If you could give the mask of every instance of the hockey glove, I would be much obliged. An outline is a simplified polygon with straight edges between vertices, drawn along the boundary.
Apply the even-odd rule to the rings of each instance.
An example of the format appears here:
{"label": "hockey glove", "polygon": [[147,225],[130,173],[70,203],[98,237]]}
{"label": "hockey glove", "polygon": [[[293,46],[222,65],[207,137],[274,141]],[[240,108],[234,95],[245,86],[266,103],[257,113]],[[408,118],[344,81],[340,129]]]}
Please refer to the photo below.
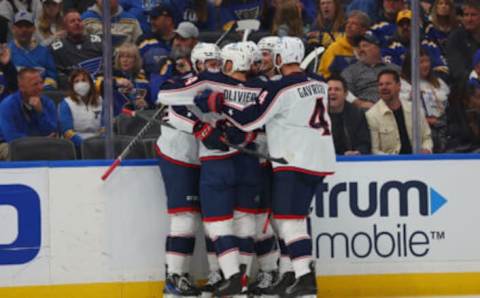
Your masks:
{"label": "hockey glove", "polygon": [[209,89],[204,90],[194,97],[194,102],[197,107],[204,113],[214,112],[221,113],[224,103],[224,97],[223,93],[215,92]]}
{"label": "hockey glove", "polygon": [[255,140],[256,136],[256,132],[245,132],[233,126],[227,122],[225,121],[218,121],[216,126],[221,129],[224,133],[229,143],[236,145],[243,145],[243,146],[247,145],[251,143]]}
{"label": "hockey glove", "polygon": [[193,131],[195,138],[202,142],[205,146],[207,148],[211,150],[215,150],[228,151],[229,148],[222,140],[224,137],[222,133],[219,129],[213,127],[209,124],[198,121],[194,126]]}

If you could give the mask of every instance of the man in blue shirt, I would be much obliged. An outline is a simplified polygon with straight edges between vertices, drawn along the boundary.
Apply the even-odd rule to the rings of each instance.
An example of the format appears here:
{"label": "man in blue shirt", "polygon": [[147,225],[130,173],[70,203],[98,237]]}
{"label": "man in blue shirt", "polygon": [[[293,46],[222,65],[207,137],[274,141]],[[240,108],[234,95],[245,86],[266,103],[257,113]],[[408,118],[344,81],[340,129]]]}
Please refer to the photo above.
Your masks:
{"label": "man in blue shirt", "polygon": [[0,160],[7,158],[8,154],[7,143],[19,138],[29,136],[47,136],[52,137],[56,136],[57,126],[57,117],[55,105],[51,99],[40,95],[43,89],[43,80],[38,69],[26,67],[19,71],[17,79],[18,83],[19,91],[12,94],[3,100],[0,105]]}
{"label": "man in blue shirt", "polygon": [[11,52],[12,60],[17,70],[26,67],[30,67],[35,68],[41,71],[41,75],[47,88],[52,89],[57,88],[57,79],[58,75],[53,57],[47,48],[38,44],[34,39],[35,28],[33,16],[30,12],[24,11],[19,11],[15,16],[12,28],[14,39],[7,44]]}

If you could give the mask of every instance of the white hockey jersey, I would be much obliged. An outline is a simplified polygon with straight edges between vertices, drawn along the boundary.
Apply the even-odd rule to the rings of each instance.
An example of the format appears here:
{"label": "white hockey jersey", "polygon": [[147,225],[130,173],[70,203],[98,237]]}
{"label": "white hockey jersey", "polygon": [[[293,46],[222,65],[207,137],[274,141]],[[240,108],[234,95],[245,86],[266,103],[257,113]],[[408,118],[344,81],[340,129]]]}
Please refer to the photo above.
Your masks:
{"label": "white hockey jersey", "polygon": [[297,73],[283,77],[279,80],[270,82],[268,87],[263,90],[259,96],[257,104],[248,106],[242,109],[238,109],[233,105],[225,104],[224,113],[228,119],[241,129],[247,131],[252,131],[265,125],[267,137],[268,149],[271,156],[277,158],[285,158],[289,164],[285,165],[272,162],[274,171],[295,171],[313,175],[324,176],[334,174],[336,157],[331,132],[331,122],[327,111],[328,103],[328,88],[327,84],[303,73]]}
{"label": "white hockey jersey", "polygon": [[[242,110],[251,105],[255,105],[255,100],[258,96],[261,90],[257,82],[248,84],[234,79],[219,73],[203,73],[198,76],[190,78],[176,85],[175,88],[162,89],[158,95],[157,103],[174,106],[186,106],[186,109],[203,122],[208,122],[215,126],[217,121],[226,118],[222,115],[213,113],[205,114],[200,114],[200,110],[193,105],[193,98],[200,92],[206,89],[224,93],[225,98],[225,102],[239,110]],[[199,150],[200,160],[221,159],[226,158],[239,153],[238,150],[232,149],[228,151],[213,150],[207,149],[200,141]],[[191,133],[195,122],[188,121],[188,116],[182,125],[178,124],[174,127],[182,127],[182,129]],[[248,85],[250,84],[255,85],[254,87]]]}

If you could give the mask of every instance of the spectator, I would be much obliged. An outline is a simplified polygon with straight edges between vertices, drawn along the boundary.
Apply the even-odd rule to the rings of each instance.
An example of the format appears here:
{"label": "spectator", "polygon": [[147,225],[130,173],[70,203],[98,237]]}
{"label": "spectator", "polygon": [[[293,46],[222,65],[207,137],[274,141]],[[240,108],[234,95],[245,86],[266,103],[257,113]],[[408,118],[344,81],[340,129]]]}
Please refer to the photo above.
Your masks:
{"label": "spectator", "polygon": [[338,38],[341,36],[344,30],[343,26],[345,21],[344,12],[341,1],[339,0],[319,0],[319,11],[311,32],[308,35],[308,44],[316,46],[322,46],[326,48]]}
{"label": "spectator", "polygon": [[353,0],[352,2],[347,5],[346,10],[347,14],[351,13],[353,11],[358,10],[363,12],[367,14],[372,21],[374,22],[378,21],[379,15],[379,1],[377,0]]}
{"label": "spectator", "polygon": [[0,159],[5,160],[8,155],[8,146],[5,144],[22,137],[31,136],[47,136],[52,137],[56,136],[57,124],[57,118],[55,109],[55,105],[51,99],[41,95],[43,88],[43,81],[40,73],[37,69],[26,67],[18,72],[18,81],[19,91],[10,95],[1,102],[0,107],[0,143],[2,143],[0,151]]}
{"label": "spectator", "polygon": [[124,12],[128,13],[132,15],[136,18],[140,25],[142,32],[146,33],[150,31],[150,26],[148,18],[149,13],[152,7],[152,2],[156,2],[154,1],[144,0],[140,1],[136,0],[119,0],[119,2],[124,11]]}
{"label": "spectator", "polygon": [[302,16],[302,12],[301,3],[297,0],[284,0],[277,3],[276,10],[274,16],[272,28],[272,34],[280,36],[293,36],[301,38],[304,36],[304,30]]}
{"label": "spectator", "polygon": [[339,38],[327,48],[321,59],[318,72],[326,78],[330,77],[331,74],[339,74],[348,66],[356,61],[353,51],[353,45],[356,38],[364,34],[368,30],[370,21],[367,15],[360,11],[352,11],[348,17],[345,27],[345,36]]}
{"label": "spectator", "polygon": [[[409,9],[398,12],[396,32],[386,47],[382,49],[382,54],[384,61],[395,64],[399,66],[403,66],[403,62],[406,53],[410,51],[411,25],[412,12]],[[424,39],[420,42],[421,47],[429,54],[433,69],[440,76],[444,78],[448,78],[448,67],[439,47],[432,41]]]}
{"label": "spectator", "polygon": [[29,12],[35,17],[38,15],[42,8],[41,0],[2,0],[0,3],[0,16],[10,24],[12,23],[15,16],[18,12],[24,10]]}
{"label": "spectator", "polygon": [[397,15],[404,7],[404,0],[383,0],[382,5],[382,9],[380,13],[376,23],[371,27],[371,30],[376,37],[380,40],[382,47],[385,47],[396,32]]}
{"label": "spectator", "polygon": [[32,39],[35,32],[34,20],[32,14],[26,11],[20,11],[15,15],[13,29],[14,40],[8,44],[11,52],[13,62],[17,69],[25,67],[40,69],[45,84],[48,89],[57,88],[57,72],[52,55],[46,47],[39,45]]}
{"label": "spectator", "polygon": [[[118,0],[110,0],[111,16],[111,28],[110,28],[112,35],[112,46],[116,48],[125,42],[135,42],[142,33],[139,22],[137,20],[133,15],[123,11],[123,8],[118,4]],[[103,33],[103,11],[102,4],[103,0],[97,0],[96,4],[91,7],[81,15],[85,28],[85,32],[89,34],[102,35]]]}
{"label": "spectator", "polygon": [[9,49],[6,44],[2,44],[0,47],[0,102],[7,96],[13,92],[17,91],[18,87],[17,80],[17,72],[15,67],[11,60],[11,54]]}
{"label": "spectator", "polygon": [[[366,112],[366,116],[371,134],[372,150],[372,154],[410,154],[413,152],[412,147],[412,104],[409,102],[401,101],[399,95],[401,86],[399,74],[395,71],[387,68],[378,74],[378,87],[381,100],[380,100],[370,109]],[[420,119],[421,153],[431,153],[433,145],[429,126],[424,116]]]}
{"label": "spectator", "polygon": [[480,0],[465,0],[462,7],[463,11],[463,15],[462,22],[463,26],[457,29],[451,33],[447,41],[446,55],[452,81],[457,82],[466,81],[471,70],[471,62],[475,52],[480,48]]}
{"label": "spectator", "polygon": [[[437,77],[433,71],[429,55],[424,49],[420,49],[420,88],[422,105],[426,114],[426,118],[431,130],[434,147],[433,152],[438,153],[442,152],[446,149],[447,133],[446,112],[450,90],[448,86],[442,79]],[[400,98],[403,100],[411,100],[411,54],[407,53],[402,70],[402,75],[401,93]]]}
{"label": "spectator", "polygon": [[35,20],[37,32],[37,36],[38,40],[41,44],[45,46],[49,46],[55,39],[59,39],[65,37],[65,32],[63,28],[62,0],[42,0],[43,8],[40,15]]}
{"label": "spectator", "polygon": [[[142,69],[142,62],[137,46],[130,43],[125,43],[116,50],[113,68],[113,73],[114,79],[113,83],[114,95],[114,115],[116,116],[121,113],[122,108],[127,106],[131,109],[146,109],[149,105],[153,106],[155,102],[150,99],[149,84]],[[103,77],[99,77],[96,82],[97,86],[103,86]]]}
{"label": "spectator", "polygon": [[194,24],[187,22],[181,22],[175,32],[175,37],[173,41],[172,49],[169,58],[160,72],[152,74],[150,78],[150,89],[152,94],[156,95],[164,82],[173,76],[182,76],[192,71],[192,67],[190,59],[191,51],[197,43],[199,33]]}
{"label": "spectator", "polygon": [[346,100],[348,92],[345,80],[339,76],[331,76],[328,81],[329,114],[332,122],[332,131],[336,154],[339,155],[351,155],[370,154],[371,148],[370,134],[364,112],[353,105]]}
{"label": "spectator", "polygon": [[78,11],[81,14],[86,11],[89,7],[95,4],[96,0],[64,0],[63,6],[64,12],[66,12],[72,10]]}
{"label": "spectator", "polygon": [[166,5],[161,5],[151,10],[150,14],[151,28],[152,28],[151,33],[147,33],[141,36],[137,42],[144,64],[144,69],[149,79],[152,73],[159,74],[161,66],[164,64],[170,52],[172,43],[175,36],[175,22],[174,22],[172,9]]}
{"label": "spectator", "polygon": [[477,153],[480,146],[480,84],[470,83],[457,85],[456,86],[449,99],[449,106],[447,114],[448,122],[448,135],[450,136],[447,147],[449,152],[469,152],[476,151]]}
{"label": "spectator", "polygon": [[175,23],[178,24],[185,21],[195,24],[200,31],[215,31],[217,28],[217,18],[216,9],[214,3],[210,1],[206,0],[164,0],[161,4],[167,5],[171,7]]}
{"label": "spectator", "polygon": [[429,24],[425,30],[425,38],[434,42],[440,47],[442,54],[446,54],[446,46],[448,38],[451,32],[458,28],[459,22],[456,13],[455,5],[453,0],[436,0],[433,5]]}
{"label": "spectator", "polygon": [[230,26],[233,21],[241,20],[246,19],[260,19],[261,14],[263,7],[262,0],[246,0],[242,1],[230,0],[223,0],[216,4],[220,6],[219,18],[221,27],[225,30]]}
{"label": "spectator", "polygon": [[56,66],[59,71],[63,76],[68,78],[72,70],[78,68],[85,68],[90,74],[94,76],[98,74],[100,70],[102,62],[102,42],[99,36],[84,33],[84,27],[79,12],[71,10],[66,12],[64,18],[65,37],[52,43],[50,49],[53,55]]}
{"label": "spectator", "polygon": [[400,72],[400,67],[394,64],[383,62],[381,57],[380,42],[374,34],[367,33],[357,39],[359,61],[347,67],[341,74],[347,83],[348,89],[355,97],[354,104],[361,109],[367,110],[377,102],[379,98],[377,80],[378,74],[384,70],[389,69]]}
{"label": "spectator", "polygon": [[97,94],[93,80],[89,72],[82,69],[77,69],[72,72],[68,80],[68,96],[63,99],[59,104],[58,109],[59,127],[63,137],[72,141],[79,152],[82,142],[87,138],[100,134],[102,129],[102,98]]}
{"label": "spectator", "polygon": [[479,83],[480,85],[480,49],[474,53],[472,64],[473,68],[469,76],[469,81],[474,84],[477,83]]}

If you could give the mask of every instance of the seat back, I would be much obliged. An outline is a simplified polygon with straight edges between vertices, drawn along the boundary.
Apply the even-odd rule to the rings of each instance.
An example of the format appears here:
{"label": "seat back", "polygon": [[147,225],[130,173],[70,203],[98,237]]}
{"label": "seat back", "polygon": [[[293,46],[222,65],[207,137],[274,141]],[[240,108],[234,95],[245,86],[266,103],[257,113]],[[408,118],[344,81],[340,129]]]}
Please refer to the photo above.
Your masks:
{"label": "seat back", "polygon": [[[93,137],[85,139],[82,143],[81,150],[83,159],[106,159],[105,148],[105,137]],[[132,147],[129,153],[124,159],[143,159],[147,158],[147,153],[143,142],[139,141]],[[118,135],[114,137],[114,154],[116,158],[127,146],[131,141],[134,138],[130,136],[122,136]]]}
{"label": "seat back", "polygon": [[9,159],[12,161],[23,161],[46,160],[72,160],[76,159],[75,145],[70,140],[64,139],[45,137],[24,137],[12,141],[9,145]]}
{"label": "seat back", "polygon": [[[147,121],[139,117],[130,117],[123,115],[119,115],[116,119],[116,123],[117,131],[118,135],[134,136],[138,134],[141,129],[147,124]],[[154,123],[141,138],[157,138],[161,133],[161,128],[159,124]],[[142,114],[149,117],[152,117],[155,111],[153,110],[147,110],[143,111],[139,111],[136,113]]]}

